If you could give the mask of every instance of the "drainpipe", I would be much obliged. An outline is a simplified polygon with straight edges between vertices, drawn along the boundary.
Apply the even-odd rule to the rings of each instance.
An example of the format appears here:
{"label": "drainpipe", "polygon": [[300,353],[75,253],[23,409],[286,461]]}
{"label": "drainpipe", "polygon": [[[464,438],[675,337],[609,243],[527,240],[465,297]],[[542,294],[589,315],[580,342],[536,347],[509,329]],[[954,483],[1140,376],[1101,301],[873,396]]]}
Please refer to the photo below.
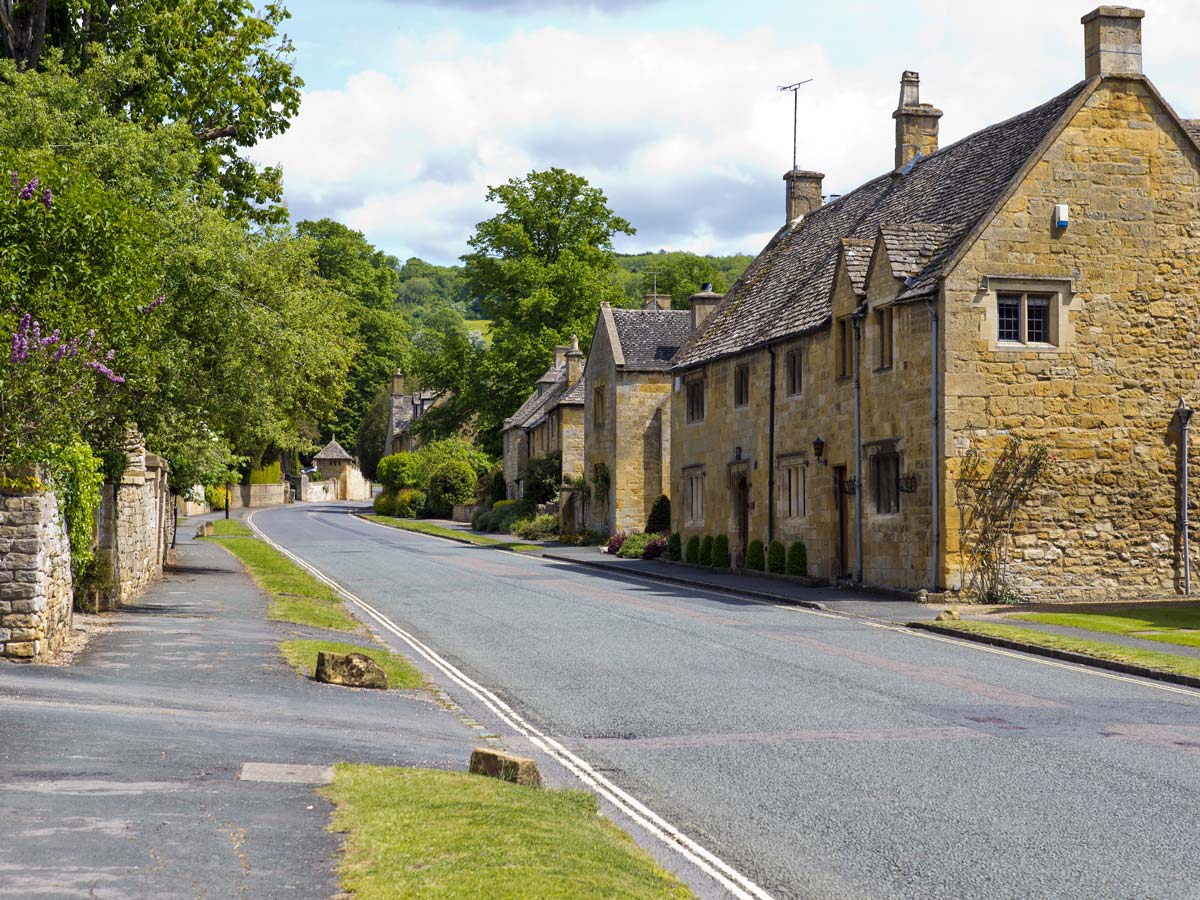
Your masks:
{"label": "drainpipe", "polygon": [[863,481],[861,467],[862,454],[861,433],[861,393],[860,370],[861,344],[861,315],[855,314],[852,318],[854,333],[854,379],[853,383],[854,393],[855,495],[855,525],[856,583],[861,584],[863,580],[863,552],[862,507]]}
{"label": "drainpipe", "polygon": [[768,346],[770,362],[769,412],[768,429],[768,546],[774,539],[775,509],[775,416],[776,394],[776,353],[774,347]]}
{"label": "drainpipe", "polygon": [[938,382],[939,374],[938,357],[939,335],[939,318],[935,301],[926,300],[930,320],[931,348],[931,397],[930,401],[931,443],[931,476],[932,530],[932,551],[930,585],[932,591],[936,591],[938,587],[938,573],[941,539],[940,496],[941,491],[939,457],[939,405]]}
{"label": "drainpipe", "polygon": [[1182,534],[1184,589],[1186,595],[1190,595],[1190,558],[1188,512],[1188,446],[1189,424],[1194,410],[1187,406],[1186,401],[1181,396],[1177,410],[1181,429],[1179,470],[1180,468],[1180,504],[1179,517]]}

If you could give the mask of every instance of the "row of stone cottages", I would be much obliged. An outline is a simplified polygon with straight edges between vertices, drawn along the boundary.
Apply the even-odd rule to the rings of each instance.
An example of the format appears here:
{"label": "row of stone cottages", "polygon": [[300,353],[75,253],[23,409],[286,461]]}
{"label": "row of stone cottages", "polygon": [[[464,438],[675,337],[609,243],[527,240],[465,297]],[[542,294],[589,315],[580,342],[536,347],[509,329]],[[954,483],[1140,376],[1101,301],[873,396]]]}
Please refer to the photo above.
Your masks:
{"label": "row of stone cottages", "polygon": [[823,204],[820,173],[796,170],[785,175],[788,220],[726,295],[696,295],[691,313],[662,310],[654,297],[642,311],[601,308],[586,366],[575,349],[560,349],[534,393],[505,427],[505,475],[515,496],[528,457],[561,449],[566,481],[584,474],[593,485],[586,525],[611,531],[643,527],[650,502],[662,491],[672,496],[673,528],[685,535],[727,533],[737,558],[752,539],[805,540],[811,574],[872,585],[1048,600],[1107,599],[1191,592],[1187,512],[1198,500],[1185,486],[1191,458],[1187,431],[1200,365],[1200,122],[1181,119],[1142,72],[1141,10],[1104,6],[1083,17],[1084,79],[1043,104],[941,149],[937,140],[941,111],[920,100],[917,73],[903,73],[890,170],[855,190]]}

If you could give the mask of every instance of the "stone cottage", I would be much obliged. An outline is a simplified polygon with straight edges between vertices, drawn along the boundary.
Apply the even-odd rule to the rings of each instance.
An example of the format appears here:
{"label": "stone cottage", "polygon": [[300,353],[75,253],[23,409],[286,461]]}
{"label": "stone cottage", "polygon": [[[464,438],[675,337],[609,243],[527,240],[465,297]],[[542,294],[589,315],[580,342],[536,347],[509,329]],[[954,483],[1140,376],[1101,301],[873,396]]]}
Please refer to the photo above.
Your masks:
{"label": "stone cottage", "polygon": [[313,462],[324,480],[336,485],[335,495],[329,499],[360,501],[371,500],[371,483],[365,479],[353,458],[335,439],[330,441],[320,452],[313,457]]}
{"label": "stone cottage", "polygon": [[1181,120],[1142,71],[1141,10],[1102,6],[1084,17],[1084,79],[1040,106],[939,149],[939,110],[920,100],[917,73],[902,75],[893,164],[885,174],[822,206],[819,172],[787,174],[787,222],[674,360],[672,486],[674,526],[685,534],[727,532],[737,556],[751,539],[804,540],[812,574],[902,588],[969,588],[979,583],[981,507],[963,471],[980,459],[988,472],[1012,436],[1047,449],[1050,461],[1012,519],[1012,532],[993,545],[1003,560],[1003,585],[1025,597],[1052,600],[1115,598],[1182,591],[1185,578],[1182,487],[1189,462],[1178,405],[1196,402],[1200,361],[1200,151],[1197,123]]}
{"label": "stone cottage", "polygon": [[534,391],[512,416],[506,419],[502,432],[503,448],[503,470],[509,500],[524,497],[524,477],[530,461],[558,451],[562,455],[562,479],[568,482],[582,475],[584,434],[583,421],[584,404],[582,378],[584,354],[580,351],[577,338],[573,337],[570,345],[555,347],[552,366],[536,381]]}
{"label": "stone cottage", "polygon": [[[662,494],[670,495],[670,471],[671,361],[692,330],[693,313],[670,309],[670,295],[646,296],[642,309],[613,309],[606,303],[601,306],[584,373],[584,468],[591,491],[590,505],[581,521],[564,523],[607,533],[643,530],[653,502]],[[721,298],[707,285],[700,302],[711,297],[714,303]]]}
{"label": "stone cottage", "polygon": [[393,377],[390,401],[389,426],[389,436],[384,450],[385,455],[403,452],[412,452],[420,447],[420,439],[413,431],[413,424],[435,406],[439,399],[438,393],[423,390],[411,391],[407,389],[403,372],[397,369]]}

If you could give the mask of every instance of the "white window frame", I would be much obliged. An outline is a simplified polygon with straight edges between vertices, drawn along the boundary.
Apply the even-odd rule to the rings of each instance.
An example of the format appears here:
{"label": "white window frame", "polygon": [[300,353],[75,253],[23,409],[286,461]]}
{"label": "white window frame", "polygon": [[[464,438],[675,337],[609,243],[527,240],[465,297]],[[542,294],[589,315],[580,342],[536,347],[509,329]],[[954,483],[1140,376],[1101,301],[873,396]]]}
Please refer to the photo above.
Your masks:
{"label": "white window frame", "polygon": [[803,458],[793,458],[780,460],[781,479],[779,501],[781,518],[785,520],[803,519],[807,514],[807,464]]}
{"label": "white window frame", "polygon": [[706,480],[704,467],[693,467],[683,470],[684,518],[684,523],[688,525],[703,525],[704,521]]}

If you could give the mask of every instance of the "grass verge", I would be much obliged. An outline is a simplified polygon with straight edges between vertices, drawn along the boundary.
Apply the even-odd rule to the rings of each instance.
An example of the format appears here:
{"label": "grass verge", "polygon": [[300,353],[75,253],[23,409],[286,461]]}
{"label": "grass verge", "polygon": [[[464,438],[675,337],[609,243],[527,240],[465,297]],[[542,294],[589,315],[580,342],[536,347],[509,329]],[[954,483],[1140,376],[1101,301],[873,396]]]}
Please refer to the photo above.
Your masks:
{"label": "grass verge", "polygon": [[416,519],[399,518],[372,514],[364,514],[364,518],[384,525],[418,533],[448,538],[460,542],[506,550],[521,552],[526,551],[536,551],[543,548],[539,545],[509,541],[492,538],[470,532],[453,529]]}
{"label": "grass verge", "polygon": [[1160,672],[1200,678],[1200,659],[1180,656],[1084,639],[1065,637],[1015,626],[968,621],[937,622],[938,630],[973,634],[1003,639],[1032,646],[1076,653],[1098,659],[1138,666]]}
{"label": "grass verge", "polygon": [[217,519],[212,521],[214,536],[222,537],[233,536],[253,536],[253,531],[240,520],[236,519]]}
{"label": "grass verge", "polygon": [[1200,647],[1200,605],[1173,604],[1169,606],[1126,606],[1109,608],[1102,613],[1023,613],[1006,616],[1011,619],[1079,628],[1097,632],[1134,636],[1140,639],[1192,647]]}
{"label": "grass verge", "polygon": [[259,539],[235,538],[211,538],[241,561],[255,582],[270,595],[268,618],[321,628],[349,632],[361,631],[363,626],[348,613],[340,596],[329,587],[317,580],[273,548]]}
{"label": "grass verge", "polygon": [[347,653],[361,653],[371,658],[381,666],[386,674],[389,689],[415,689],[424,687],[426,683],[421,673],[403,657],[382,648],[367,647],[335,642],[312,640],[289,640],[280,642],[280,648],[285,658],[294,669],[310,677],[315,676],[318,652]]}
{"label": "grass verge", "polygon": [[538,791],[482,776],[429,770],[337,764],[333,784],[323,791],[337,805],[330,829],[348,833],[338,868],[342,887],[358,900],[397,900],[401,898],[569,898],[687,898],[693,895],[611,822],[599,816],[595,796],[580,791]]}

